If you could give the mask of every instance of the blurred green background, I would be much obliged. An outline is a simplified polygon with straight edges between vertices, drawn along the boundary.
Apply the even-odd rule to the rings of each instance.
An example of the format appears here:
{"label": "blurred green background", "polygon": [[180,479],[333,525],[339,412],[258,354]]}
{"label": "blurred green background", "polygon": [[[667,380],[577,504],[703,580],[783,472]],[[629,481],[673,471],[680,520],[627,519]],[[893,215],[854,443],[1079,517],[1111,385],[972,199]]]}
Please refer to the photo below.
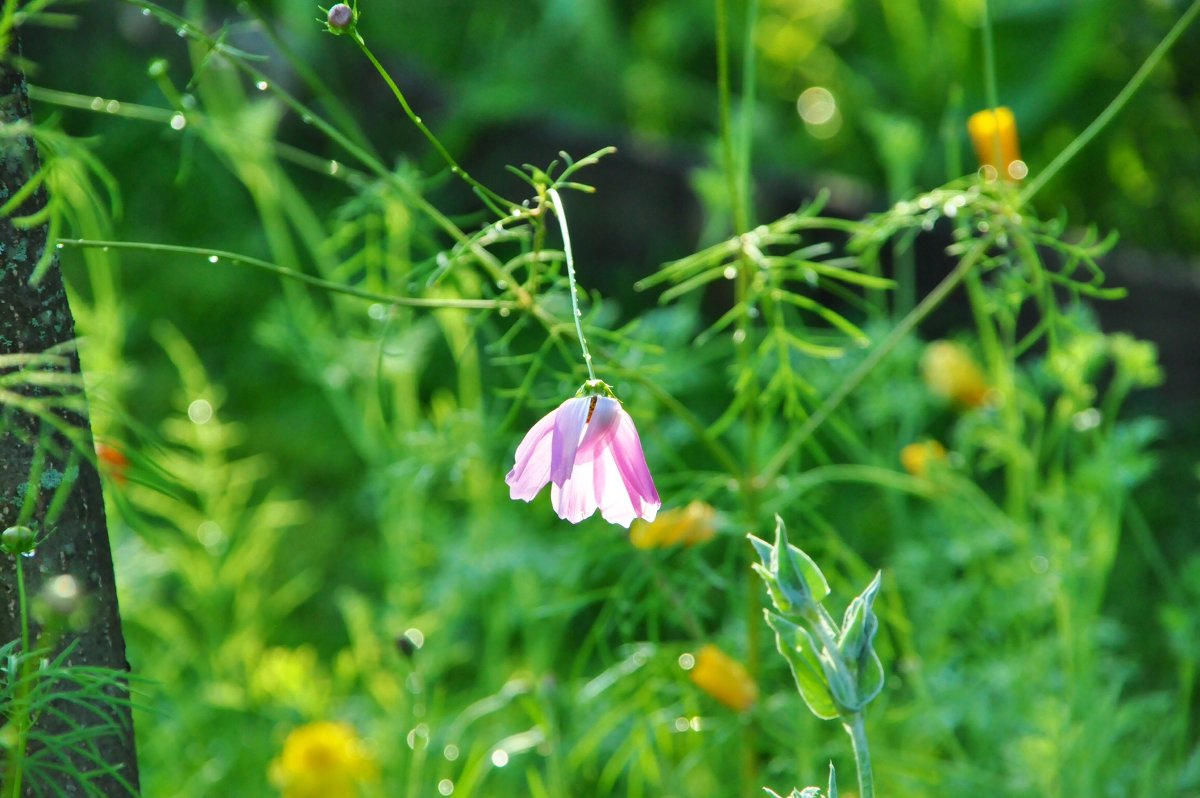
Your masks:
{"label": "blurred green background", "polygon": [[[448,778],[459,795],[755,795],[738,757],[751,727],[763,761],[759,781],[781,791],[817,780],[831,755],[851,774],[836,728],[807,717],[766,637],[748,632],[743,611],[744,528],[724,506],[718,542],[699,550],[631,554],[623,531],[594,520],[575,528],[553,519],[545,502],[510,504],[502,479],[526,425],[573,387],[571,374],[551,369],[514,411],[524,366],[493,361],[503,323],[387,310],[300,290],[246,269],[160,254],[64,251],[63,266],[75,294],[97,434],[130,453],[131,482],[110,484],[114,547],[134,667],[159,683],[139,724],[147,795],[269,795],[268,766],[291,727],[330,716],[353,721],[385,770],[377,795],[433,795]],[[1122,234],[1111,268],[1132,309],[1101,326],[1154,335],[1163,353],[1166,387],[1135,398],[1134,410],[1166,418],[1166,426],[1134,425],[1111,463],[1142,506],[1138,529],[1126,534],[1097,625],[1098,667],[1083,699],[1054,678],[1051,636],[1037,625],[1054,614],[1055,574],[1025,591],[1029,562],[1004,562],[1009,543],[956,506],[941,510],[867,486],[824,488],[784,504],[846,601],[877,566],[898,575],[879,603],[887,605],[889,687],[878,709],[877,766],[892,795],[1198,794],[1194,680],[1200,566],[1195,553],[1196,470],[1194,258],[1200,247],[1200,29],[1191,29],[1114,124],[1036,198],[1038,212]],[[325,34],[310,3],[171,3],[169,9],[241,50],[267,55],[263,91],[135,3],[93,2],[71,7],[76,27],[22,31],[34,87],[37,116],[86,142],[119,187],[119,210],[80,221],[76,235],[227,249],[316,272],[358,247],[423,269],[440,246],[431,224],[374,183],[287,161],[263,141],[283,141],[325,164],[348,156],[274,95],[279,86],[340,125],[467,229],[488,221],[475,198],[453,181],[352,42]],[[503,167],[619,147],[582,177],[599,191],[568,199],[582,282],[615,300],[603,310],[609,325],[642,316],[645,340],[679,348],[731,301],[715,289],[700,306],[664,311],[633,282],[731,232],[718,151],[713,4],[597,0],[361,2],[361,33],[424,119],[472,174],[509,196],[523,188]],[[828,186],[834,211],[855,217],[975,170],[964,120],[984,105],[979,1],[760,0],[730,4],[736,119],[748,126],[757,223],[776,218]],[[1017,114],[1023,156],[1034,175],[1104,109],[1183,10],[1166,0],[992,2],[1000,100]],[[848,409],[866,443],[827,442],[834,460],[868,451],[874,464],[894,469],[905,431],[952,428],[955,417],[921,392],[913,341]],[[694,645],[677,605],[744,659],[761,660],[763,701],[753,717],[734,715],[695,690],[675,660]],[[719,493],[690,481],[687,432],[645,394],[630,392],[664,497]],[[718,406],[728,375],[706,361],[655,365],[666,388]],[[935,230],[917,285],[930,285],[948,269]],[[965,317],[949,308],[926,335],[954,334]],[[806,96],[835,104],[805,121]],[[845,370],[812,375],[818,396]],[[704,716],[701,733],[680,732],[676,720]],[[1086,723],[1062,707],[1092,704]],[[747,67],[755,74],[751,97],[740,90]]]}

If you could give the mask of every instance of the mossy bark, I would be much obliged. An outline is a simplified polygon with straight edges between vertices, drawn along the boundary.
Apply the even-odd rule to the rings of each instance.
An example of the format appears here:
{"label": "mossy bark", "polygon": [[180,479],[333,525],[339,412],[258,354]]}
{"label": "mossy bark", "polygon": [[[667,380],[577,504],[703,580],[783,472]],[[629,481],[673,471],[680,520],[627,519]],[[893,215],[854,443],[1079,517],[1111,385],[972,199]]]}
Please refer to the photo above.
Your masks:
{"label": "mossy bark", "polygon": [[[86,412],[51,411],[71,430],[67,435],[34,415],[14,408],[0,397],[0,529],[18,522],[26,504],[34,508],[28,525],[37,530],[40,542],[33,557],[22,560],[27,594],[34,597],[47,581],[60,574],[73,575],[86,598],[89,619],[83,629],[58,640],[58,647],[77,641],[70,663],[128,671],[99,477],[92,454],[92,440]],[[73,350],[74,326],[56,256],[38,282],[31,282],[35,266],[48,246],[46,225],[27,227],[13,224],[13,219],[35,213],[47,203],[41,187],[7,218],[0,219],[0,355],[41,353],[62,348],[64,370],[79,380],[79,361]],[[0,127],[9,128],[0,138],[0,205],[26,186],[41,168],[33,138],[19,127],[32,125],[24,75],[7,56],[0,65]],[[102,737],[96,749],[101,759],[135,788],[138,784],[136,755],[129,709],[119,707],[114,718],[122,731]],[[0,556],[0,645],[21,637],[14,562],[11,556]],[[66,701],[56,708],[72,723],[90,727],[99,719]],[[18,386],[15,392],[32,399],[49,399],[65,390],[83,391],[78,381],[72,389]],[[129,793],[109,776],[91,785],[109,797]],[[65,776],[54,784],[65,795],[85,795],[85,788]],[[61,510],[53,507],[55,493],[67,491]],[[84,771],[96,771],[96,766],[79,759],[75,766]],[[48,713],[41,714],[44,731],[52,732]],[[22,795],[34,795],[33,787],[26,778]],[[44,458],[40,470],[33,465],[38,457]],[[11,365],[0,374],[15,372]],[[32,490],[36,501],[26,498]]]}

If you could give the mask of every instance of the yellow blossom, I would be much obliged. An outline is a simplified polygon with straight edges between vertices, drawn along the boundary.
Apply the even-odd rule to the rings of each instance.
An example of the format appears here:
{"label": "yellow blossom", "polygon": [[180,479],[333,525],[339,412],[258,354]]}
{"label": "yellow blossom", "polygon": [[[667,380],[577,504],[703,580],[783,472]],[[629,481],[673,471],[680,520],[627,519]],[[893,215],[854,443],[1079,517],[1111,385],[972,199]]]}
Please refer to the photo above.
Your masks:
{"label": "yellow blossom", "polygon": [[630,532],[630,541],[635,547],[644,549],[669,547],[675,545],[692,546],[709,540],[715,536],[714,522],[716,513],[713,507],[696,499],[684,508],[677,508],[660,513],[653,522],[647,522],[639,519],[633,523]]}
{"label": "yellow blossom", "polygon": [[350,725],[336,722],[314,722],[295,729],[286,738],[281,755],[271,763],[270,776],[272,783],[282,791],[283,798],[354,798],[358,795],[357,784],[378,779],[378,771],[375,763]]}
{"label": "yellow blossom", "polygon": [[1017,129],[1014,115],[1008,107],[998,107],[994,111],[988,110],[979,111],[970,117],[966,125],[981,167],[1007,179],[1020,180],[1028,174],[1028,168],[1020,157]]}
{"label": "yellow blossom", "polygon": [[922,477],[927,475],[930,464],[935,461],[942,462],[946,461],[946,451],[943,445],[935,440],[927,440],[906,445],[900,452],[900,460],[903,467],[907,472],[915,476]]}
{"label": "yellow blossom", "polygon": [[924,380],[932,392],[956,403],[968,407],[978,407],[986,404],[989,398],[990,389],[981,370],[965,347],[956,343],[945,341],[936,341],[927,346],[920,363]]}
{"label": "yellow blossom", "polygon": [[726,654],[714,645],[709,644],[700,649],[695,658],[695,664],[690,673],[691,680],[699,687],[725,706],[740,712],[745,711],[754,705],[758,697],[758,687],[743,665]]}

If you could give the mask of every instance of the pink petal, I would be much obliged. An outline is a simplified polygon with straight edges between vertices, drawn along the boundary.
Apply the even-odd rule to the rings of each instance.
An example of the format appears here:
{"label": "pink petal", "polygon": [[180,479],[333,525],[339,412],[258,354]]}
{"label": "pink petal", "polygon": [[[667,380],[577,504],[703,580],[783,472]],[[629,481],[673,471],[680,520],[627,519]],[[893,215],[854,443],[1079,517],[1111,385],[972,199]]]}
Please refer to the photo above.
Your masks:
{"label": "pink petal", "polygon": [[557,409],[552,440],[550,478],[554,485],[561,487],[571,477],[580,441],[584,431],[592,401],[591,397],[576,397],[566,401]]}
{"label": "pink petal", "polygon": [[551,490],[552,504],[557,514],[562,518],[572,523],[578,523],[593,514],[597,508],[593,476],[593,461],[575,463],[570,476],[561,486],[554,484]]}
{"label": "pink petal", "polygon": [[639,514],[622,477],[611,448],[605,448],[593,463],[594,477],[593,482],[597,504],[604,519],[612,523],[627,527]]}
{"label": "pink petal", "polygon": [[510,487],[510,498],[531,501],[540,491],[550,479],[551,446],[552,434],[555,425],[556,409],[538,421],[530,430],[517,448],[514,467],[506,476],[505,481]]}
{"label": "pink petal", "polygon": [[619,472],[628,491],[636,514],[647,521],[653,520],[661,506],[661,501],[649,471],[635,426],[631,418],[622,409],[618,426],[610,440],[611,449]]}

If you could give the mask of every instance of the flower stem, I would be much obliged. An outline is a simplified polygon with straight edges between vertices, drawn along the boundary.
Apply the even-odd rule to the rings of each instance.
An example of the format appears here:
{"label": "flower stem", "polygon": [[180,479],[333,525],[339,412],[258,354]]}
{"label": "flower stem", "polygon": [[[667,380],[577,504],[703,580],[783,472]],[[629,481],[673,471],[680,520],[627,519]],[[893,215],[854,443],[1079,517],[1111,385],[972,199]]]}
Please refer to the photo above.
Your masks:
{"label": "flower stem", "polygon": [[564,254],[568,275],[573,319],[590,380],[596,380],[593,364],[581,323],[581,312],[578,305],[578,291],[572,250],[565,213],[559,194],[555,188],[549,188],[548,192],[559,224],[563,241]]}
{"label": "flower stem", "polygon": [[12,714],[9,719],[16,731],[16,742],[7,770],[5,781],[9,789],[8,794],[9,798],[20,798],[23,775],[23,765],[28,737],[29,716],[28,693],[29,689],[28,682],[32,663],[29,621],[29,610],[22,563],[23,555],[18,553],[14,558],[18,604],[21,623],[21,640],[22,644],[18,669],[18,682],[15,689],[15,699],[12,704]]}
{"label": "flower stem", "polygon": [[843,722],[844,727],[851,738],[852,748],[856,764],[859,787],[859,798],[873,798],[874,792],[873,773],[865,728],[864,715],[860,712],[856,712]]}
{"label": "flower stem", "polygon": [[513,208],[514,204],[500,196],[476,180],[461,167],[438,138],[424,123],[421,117],[414,112],[403,93],[385,69],[372,53],[361,36],[355,31],[353,38],[361,50],[385,81],[410,120],[434,147],[453,173],[481,194],[482,198],[498,203],[503,206]]}
{"label": "flower stem", "polygon": [[205,257],[212,263],[224,261],[237,265],[244,265],[307,284],[323,290],[387,304],[414,307],[471,309],[486,310],[517,307],[517,303],[489,299],[408,297],[374,292],[327,280],[280,266],[267,261],[230,251],[149,242],[109,241],[82,239],[60,239],[56,242],[63,247],[118,249],[189,255]]}
{"label": "flower stem", "polygon": [[1126,85],[1100,114],[1066,147],[1054,159],[1038,176],[1027,184],[1018,197],[1018,207],[1026,204],[1094,138],[1099,134],[1126,105],[1186,29],[1200,12],[1200,0],[1194,1],[1146,59]]}

